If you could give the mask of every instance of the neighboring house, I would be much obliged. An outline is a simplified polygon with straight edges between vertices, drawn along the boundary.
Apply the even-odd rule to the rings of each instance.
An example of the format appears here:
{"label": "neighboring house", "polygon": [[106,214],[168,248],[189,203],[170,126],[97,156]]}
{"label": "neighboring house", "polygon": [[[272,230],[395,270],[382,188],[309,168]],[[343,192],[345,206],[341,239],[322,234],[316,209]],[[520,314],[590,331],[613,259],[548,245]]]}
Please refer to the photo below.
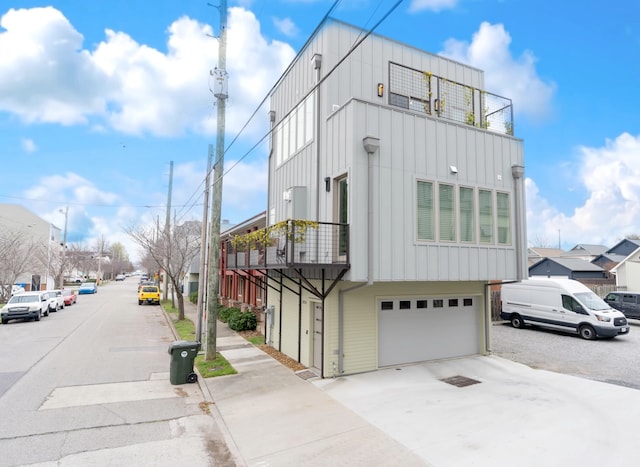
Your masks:
{"label": "neighboring house", "polygon": [[611,272],[615,274],[616,280],[616,285],[619,289],[624,290],[637,292],[640,291],[640,246],[611,269]]}
{"label": "neighboring house", "polygon": [[608,278],[607,271],[600,267],[594,264],[579,258],[544,258],[529,268],[529,277],[558,277],[567,278],[575,280],[603,280]]}
{"label": "neighboring house", "polygon": [[61,229],[46,221],[22,206],[14,204],[0,204],[0,233],[5,232],[9,235],[16,232],[34,253],[29,264],[28,270],[23,272],[16,281],[27,290],[44,290],[56,288],[55,279],[50,271],[56,258],[61,254]]}
{"label": "neighboring house", "polygon": [[530,267],[545,258],[550,258],[563,257],[568,254],[564,250],[555,248],[533,247],[529,247],[527,250],[527,258],[528,266]]}
{"label": "neighboring house", "polygon": [[609,271],[610,271],[618,264],[640,247],[640,240],[625,238],[609,249],[592,260],[592,263],[596,264]]}
{"label": "neighboring house", "polygon": [[579,244],[568,251],[566,256],[579,258],[590,262],[600,255],[604,253],[608,250],[608,247],[603,245]]}
{"label": "neighboring house", "polygon": [[523,141],[513,137],[512,101],[485,91],[483,71],[329,19],[316,31],[272,91],[270,116],[272,129],[267,216],[268,239],[257,247],[228,244],[226,268],[248,271],[262,266],[267,274],[267,343],[325,377],[353,374],[406,363],[486,353],[490,336],[489,282],[493,280],[519,280],[527,277]]}
{"label": "neighboring house", "polygon": [[[240,269],[236,267],[227,269],[227,248],[230,244],[231,239],[237,235],[242,235],[266,228],[266,212],[263,212],[242,223],[229,228],[221,233],[220,281],[220,296],[224,304],[228,306],[235,306],[245,309],[261,310],[265,303],[266,291],[266,274],[263,268],[258,268],[264,261],[264,256],[255,261],[257,268]],[[249,256],[245,256],[247,261],[244,265],[249,266]],[[260,254],[265,252],[257,252]]]}

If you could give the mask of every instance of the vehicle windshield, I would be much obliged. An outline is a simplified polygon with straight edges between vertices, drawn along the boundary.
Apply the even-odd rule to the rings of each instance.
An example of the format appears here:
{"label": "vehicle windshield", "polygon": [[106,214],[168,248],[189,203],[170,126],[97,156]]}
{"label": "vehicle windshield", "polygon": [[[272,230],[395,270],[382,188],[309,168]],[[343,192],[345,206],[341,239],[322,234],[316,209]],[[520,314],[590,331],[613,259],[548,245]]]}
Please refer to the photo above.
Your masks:
{"label": "vehicle windshield", "polygon": [[575,294],[576,298],[585,306],[592,310],[607,310],[611,308],[611,307],[594,293],[592,292],[581,292]]}
{"label": "vehicle windshield", "polygon": [[11,298],[8,303],[27,303],[38,302],[40,298],[36,295],[16,295]]}
{"label": "vehicle windshield", "polygon": [[64,291],[63,292],[63,293],[65,296],[72,295],[72,291],[70,290],[66,290]]}
{"label": "vehicle windshield", "polygon": [[149,286],[145,286],[144,288],[143,286],[143,291],[146,292],[157,292],[157,287]]}

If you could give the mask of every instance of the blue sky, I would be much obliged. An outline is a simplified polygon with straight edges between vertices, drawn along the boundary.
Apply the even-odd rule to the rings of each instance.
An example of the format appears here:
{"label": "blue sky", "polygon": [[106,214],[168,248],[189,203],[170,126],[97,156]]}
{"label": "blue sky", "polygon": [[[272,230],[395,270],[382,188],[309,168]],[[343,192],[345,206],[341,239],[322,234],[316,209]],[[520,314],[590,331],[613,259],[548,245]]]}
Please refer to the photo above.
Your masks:
{"label": "blue sky", "polygon": [[[174,162],[172,214],[178,221],[202,217],[202,189],[209,143],[215,146],[216,114],[209,73],[217,64],[219,13],[204,0],[93,0],[9,1],[0,6],[0,155],[1,164],[0,203],[18,203],[62,228],[64,207],[69,206],[68,240],[89,245],[99,237],[124,243],[134,259],[138,254],[122,229],[165,219],[170,160]],[[627,234],[640,234],[640,94],[636,89],[640,68],[640,6],[626,0],[541,3],[533,0],[404,0],[375,32],[430,52],[444,55],[485,70],[485,90],[513,99],[515,136],[524,139],[529,245],[570,248],[578,243],[613,245]],[[236,224],[266,209],[266,142],[249,151],[267,131],[268,107],[257,107],[334,2],[327,0],[229,0],[227,64],[229,87],[222,217]],[[342,0],[332,14],[334,18],[369,29],[387,13],[396,0]],[[240,132],[256,108],[256,117]]]}

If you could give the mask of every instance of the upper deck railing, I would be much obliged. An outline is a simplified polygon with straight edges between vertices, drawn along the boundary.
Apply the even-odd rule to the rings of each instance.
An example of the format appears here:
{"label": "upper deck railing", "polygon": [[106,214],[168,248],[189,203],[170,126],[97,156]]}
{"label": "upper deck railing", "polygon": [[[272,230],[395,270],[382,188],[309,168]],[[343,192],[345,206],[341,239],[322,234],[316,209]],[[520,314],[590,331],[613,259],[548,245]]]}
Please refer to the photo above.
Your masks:
{"label": "upper deck railing", "polygon": [[420,71],[392,62],[389,65],[389,104],[396,106],[421,112],[495,132],[514,136],[513,111],[513,105],[510,99],[443,78],[426,71]]}

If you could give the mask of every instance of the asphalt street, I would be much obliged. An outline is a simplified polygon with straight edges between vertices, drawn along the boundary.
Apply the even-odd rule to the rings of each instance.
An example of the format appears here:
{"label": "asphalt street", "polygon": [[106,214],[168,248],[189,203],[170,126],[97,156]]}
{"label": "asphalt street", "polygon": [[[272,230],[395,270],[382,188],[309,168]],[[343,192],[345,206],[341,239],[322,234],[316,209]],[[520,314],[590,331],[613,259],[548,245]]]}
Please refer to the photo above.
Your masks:
{"label": "asphalt street", "polygon": [[229,451],[211,415],[198,385],[172,386],[169,381],[169,343],[176,339],[160,306],[138,306],[137,301],[137,281],[132,278],[123,282],[114,282],[101,286],[97,295],[81,295],[77,303],[36,322],[13,322],[0,326],[0,466],[32,465],[53,466],[78,465],[229,465]]}

